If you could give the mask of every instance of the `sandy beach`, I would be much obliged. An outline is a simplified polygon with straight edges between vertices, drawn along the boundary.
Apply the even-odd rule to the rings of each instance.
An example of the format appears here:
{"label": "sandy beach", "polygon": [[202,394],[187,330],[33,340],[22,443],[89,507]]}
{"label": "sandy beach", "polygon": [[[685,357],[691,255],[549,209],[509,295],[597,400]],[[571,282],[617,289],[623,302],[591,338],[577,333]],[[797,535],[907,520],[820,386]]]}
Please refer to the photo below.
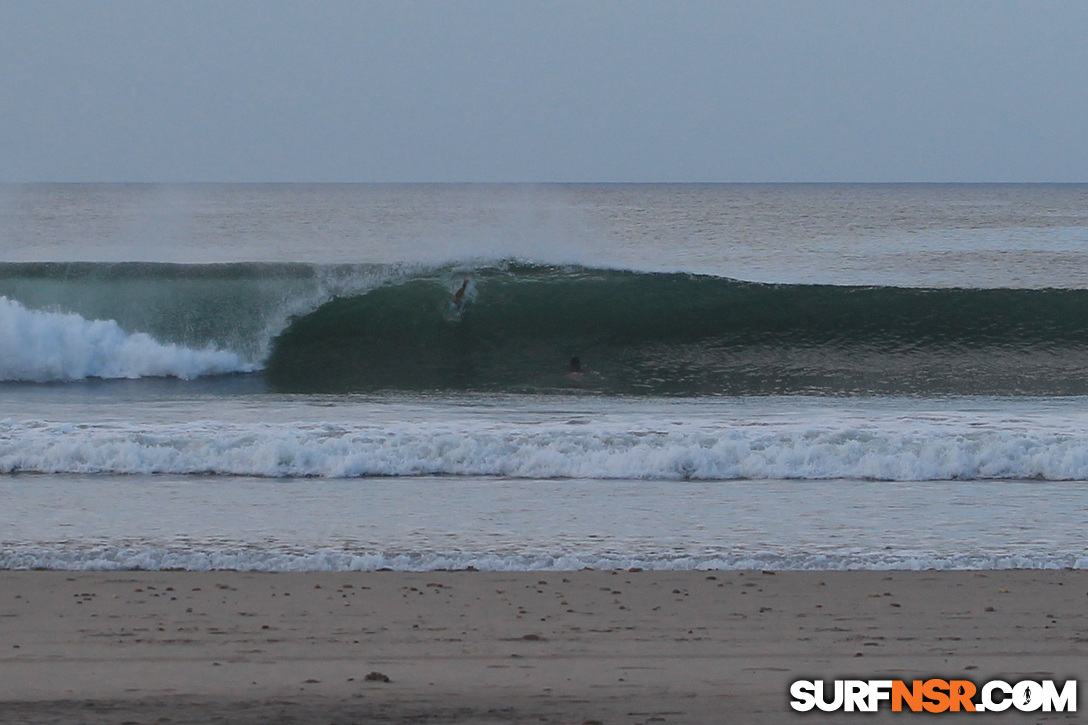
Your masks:
{"label": "sandy beach", "polygon": [[[1088,571],[1017,571],[971,572],[640,572],[636,571],[367,573],[93,572],[0,571],[0,723],[264,723],[456,722],[461,723],[659,723],[892,721],[905,714],[795,714],[789,707],[789,684],[798,679],[872,678],[1079,679],[1086,662]],[[1074,713],[1010,713],[985,715],[995,722],[1073,722]],[[945,714],[950,723],[969,716]]]}

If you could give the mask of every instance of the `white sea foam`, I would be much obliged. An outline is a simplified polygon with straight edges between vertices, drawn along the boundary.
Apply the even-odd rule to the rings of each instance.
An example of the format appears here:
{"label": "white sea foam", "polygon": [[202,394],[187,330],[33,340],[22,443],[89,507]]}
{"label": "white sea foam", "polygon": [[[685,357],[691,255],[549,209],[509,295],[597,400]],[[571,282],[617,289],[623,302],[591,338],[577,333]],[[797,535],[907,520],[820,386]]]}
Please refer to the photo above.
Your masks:
{"label": "white sea foam", "polygon": [[900,481],[981,480],[1088,480],[1088,433],[995,426],[977,429],[963,423],[895,425],[866,427],[810,426],[797,422],[783,426],[744,425],[664,431],[648,429],[554,425],[475,428],[457,423],[421,422],[366,426],[348,423],[277,423],[81,424],[9,420],[0,422],[0,472],[147,474],[151,473],[336,478],[437,475],[556,479],[703,480],[875,480]]}
{"label": "white sea foam", "polygon": [[69,381],[97,378],[174,377],[185,379],[225,373],[250,371],[256,368],[235,353],[210,348],[195,350],[172,344],[164,344],[143,333],[127,333],[113,320],[89,320],[77,314],[29,310],[17,301],[0,296],[0,381],[27,381],[34,382]]}
{"label": "white sea foam", "polygon": [[7,547],[0,554],[0,569],[107,570],[369,571],[388,569],[399,571],[423,571],[473,569],[484,571],[574,571],[582,569],[707,570],[968,570],[1088,568],[1088,558],[1074,554],[1037,553],[1004,555],[927,553],[901,554],[888,552],[844,554],[778,553],[731,555],[727,553],[662,555],[638,553],[540,553],[446,552],[407,553],[321,549],[299,552],[230,547],[175,548],[148,544],[139,546],[47,547]]}

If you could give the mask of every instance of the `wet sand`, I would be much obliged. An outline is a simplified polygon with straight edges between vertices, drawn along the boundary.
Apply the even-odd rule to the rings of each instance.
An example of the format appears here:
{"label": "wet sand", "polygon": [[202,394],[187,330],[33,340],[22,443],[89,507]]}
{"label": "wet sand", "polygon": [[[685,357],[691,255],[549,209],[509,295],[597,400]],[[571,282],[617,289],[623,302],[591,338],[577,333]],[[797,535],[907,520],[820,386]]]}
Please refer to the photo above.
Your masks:
{"label": "wet sand", "polygon": [[[1078,679],[1088,670],[1088,571],[897,572],[455,572],[399,573],[80,572],[2,571],[0,575],[0,723],[673,723],[902,722],[912,714],[798,714],[789,709],[789,684],[797,679],[861,678]],[[1078,713],[943,715],[941,722],[1076,722]]]}

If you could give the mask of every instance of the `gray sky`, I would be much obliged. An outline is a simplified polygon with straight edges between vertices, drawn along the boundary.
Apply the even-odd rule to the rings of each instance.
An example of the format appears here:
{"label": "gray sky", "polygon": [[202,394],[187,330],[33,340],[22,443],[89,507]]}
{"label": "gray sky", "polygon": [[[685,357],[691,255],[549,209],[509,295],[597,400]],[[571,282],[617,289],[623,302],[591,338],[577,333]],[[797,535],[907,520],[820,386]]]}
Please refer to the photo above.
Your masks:
{"label": "gray sky", "polygon": [[753,0],[742,1],[476,0],[360,2],[306,1],[0,0],[0,181],[1088,181],[1088,2],[1041,0]]}

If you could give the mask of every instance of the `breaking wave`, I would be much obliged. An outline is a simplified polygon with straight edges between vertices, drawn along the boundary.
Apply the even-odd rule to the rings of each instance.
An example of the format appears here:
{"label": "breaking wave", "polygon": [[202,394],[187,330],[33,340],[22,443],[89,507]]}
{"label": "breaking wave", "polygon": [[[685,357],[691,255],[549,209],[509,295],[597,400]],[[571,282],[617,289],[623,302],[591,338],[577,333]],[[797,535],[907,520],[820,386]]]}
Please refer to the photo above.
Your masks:
{"label": "breaking wave", "polygon": [[[452,271],[410,278],[359,294],[337,298],[294,320],[274,342],[267,363],[268,378],[277,389],[320,392],[397,389],[535,392],[561,389],[627,395],[876,394],[1015,394],[1060,395],[1088,394],[1088,290],[928,289],[759,284],[706,276],[507,264],[473,271],[464,303],[452,305],[451,295],[461,280]],[[589,371],[572,380],[566,373],[567,361],[577,355]]]}
{"label": "breaking wave", "polygon": [[639,428],[555,428],[470,430],[461,425],[399,423],[380,427],[339,424],[231,424],[207,422],[170,425],[98,425],[0,420],[0,473],[173,474],[335,478],[418,476],[481,476],[534,479],[715,480],[865,480],[890,481],[1023,480],[1088,481],[1088,434],[1072,432],[962,426],[844,428],[795,425],[779,429],[745,426],[670,431]]}
{"label": "breaking wave", "polygon": [[88,320],[76,314],[28,310],[19,303],[0,295],[0,381],[19,381],[42,382],[83,380],[87,378],[108,378],[171,377],[191,379],[201,376],[253,371],[255,367],[234,353],[209,347],[197,350],[159,342],[145,333],[127,333],[113,320]]}
{"label": "breaking wave", "polygon": [[[462,390],[649,395],[873,394],[882,395],[1088,395],[1088,290],[990,289],[930,289],[757,284],[717,277],[502,262],[443,266],[264,264],[182,265],[144,264],[0,264],[0,289],[5,327],[3,379],[31,381],[162,375],[185,377],[261,369],[272,391],[337,393],[385,390]],[[588,367],[583,375],[568,377],[567,362],[576,355]],[[462,302],[452,298],[464,279],[470,280]]]}

